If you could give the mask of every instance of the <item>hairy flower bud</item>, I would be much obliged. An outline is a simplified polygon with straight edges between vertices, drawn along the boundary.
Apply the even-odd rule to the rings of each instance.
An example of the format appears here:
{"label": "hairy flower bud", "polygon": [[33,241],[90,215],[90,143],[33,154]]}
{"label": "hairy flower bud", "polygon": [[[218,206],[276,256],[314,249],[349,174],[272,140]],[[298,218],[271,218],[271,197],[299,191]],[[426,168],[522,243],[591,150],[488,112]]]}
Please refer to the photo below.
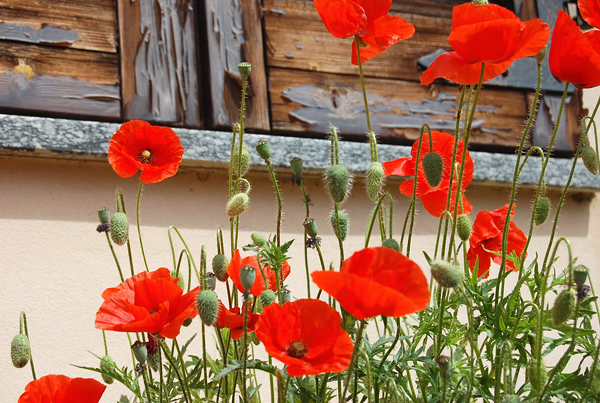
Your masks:
{"label": "hairy flower bud", "polygon": [[395,239],[391,238],[387,239],[382,243],[382,246],[392,249],[393,249],[399,252],[400,251],[400,247],[398,243]]}
{"label": "hairy flower bud", "polygon": [[114,367],[115,367],[115,364],[113,360],[109,355],[106,355],[101,359],[100,364],[100,369],[103,373],[101,374],[102,378],[106,384],[111,384],[114,382],[114,378],[113,378],[109,375],[105,374],[104,372],[112,372]]}
{"label": "hairy flower bud", "polygon": [[540,372],[538,377],[538,370],[537,366],[538,360],[531,357],[526,366],[526,379],[530,382],[532,390],[539,392],[541,391],[545,384],[548,376],[547,369],[543,361],[540,364]]}
{"label": "hairy flower bud", "polygon": [[335,203],[342,203],[348,195],[352,185],[351,177],[346,167],[340,164],[338,164],[330,167],[326,174],[326,187],[331,199]]}
{"label": "hairy flower bud", "polygon": [[204,324],[208,326],[212,326],[212,324],[216,321],[219,305],[217,296],[215,292],[211,290],[203,290],[198,294],[197,301],[197,307],[199,316]]}
{"label": "hairy flower bud", "polygon": [[457,218],[457,233],[460,239],[465,242],[469,240],[471,235],[472,228],[472,224],[470,219],[468,215],[464,214],[460,214]]}
{"label": "hairy flower bud", "polygon": [[17,334],[13,339],[11,343],[11,357],[13,365],[17,368],[22,368],[26,366],[29,361],[31,357],[30,343],[28,337],[24,334]]}
{"label": "hairy flower bud", "polygon": [[461,284],[463,275],[460,269],[456,266],[446,261],[442,260],[436,260],[431,262],[431,270],[432,276],[437,282],[441,286],[447,288],[453,288]]}
{"label": "hairy flower bud", "polygon": [[249,203],[249,197],[247,193],[239,193],[231,197],[226,206],[226,212],[228,216],[234,217],[239,215],[245,211],[248,207]]}
{"label": "hairy flower bud", "polygon": [[538,199],[534,216],[534,220],[536,227],[544,223],[548,217],[551,206],[550,199],[544,196],[538,197]]}
{"label": "hairy flower bud", "polygon": [[228,270],[229,261],[227,257],[223,254],[218,254],[213,257],[212,264],[212,270],[216,278],[220,281],[226,281],[228,278],[227,268]]}
{"label": "hairy flower bud", "polygon": [[594,175],[598,174],[599,167],[598,156],[592,146],[587,145],[583,148],[582,153],[582,157],[584,164],[588,171]]}
{"label": "hairy flower bud", "polygon": [[248,171],[250,166],[250,156],[248,148],[244,144],[242,147],[241,160],[240,157],[240,148],[237,144],[234,148],[231,161],[233,170],[235,174],[239,177],[243,177]]}
{"label": "hairy flower bud", "polygon": [[260,300],[263,307],[266,307],[273,303],[276,299],[276,295],[274,291],[267,289],[265,290],[264,290],[260,296]]}
{"label": "hairy flower bud", "polygon": [[339,235],[338,232],[338,227],[336,223],[336,215],[334,210],[330,214],[330,221],[336,236],[343,241],[345,240],[348,232],[348,227],[349,225],[347,213],[343,210],[338,210],[339,226]]}
{"label": "hairy flower bud", "polygon": [[266,242],[266,239],[260,234],[255,232],[251,234],[251,238],[253,242],[254,245],[258,247],[262,247],[265,246]]}
{"label": "hairy flower bud", "polygon": [[121,212],[117,212],[112,215],[110,222],[111,232],[111,238],[115,244],[119,245],[123,245],[127,242],[129,233],[129,224],[128,219],[125,213]]}
{"label": "hairy flower bud", "polygon": [[382,192],[383,185],[385,177],[383,166],[380,162],[374,161],[376,162],[372,162],[367,170],[365,180],[365,185],[368,197],[372,200],[376,201]]}
{"label": "hairy flower bud", "polygon": [[431,188],[435,187],[439,185],[441,181],[443,169],[443,162],[442,158],[440,154],[436,152],[428,152],[424,157],[422,161],[423,171],[425,175],[427,182]]}
{"label": "hairy flower bud", "polygon": [[574,291],[570,288],[564,290],[560,293],[556,299],[552,309],[552,321],[554,327],[559,327],[563,324],[570,318],[573,313],[575,309],[576,299],[576,295]]}

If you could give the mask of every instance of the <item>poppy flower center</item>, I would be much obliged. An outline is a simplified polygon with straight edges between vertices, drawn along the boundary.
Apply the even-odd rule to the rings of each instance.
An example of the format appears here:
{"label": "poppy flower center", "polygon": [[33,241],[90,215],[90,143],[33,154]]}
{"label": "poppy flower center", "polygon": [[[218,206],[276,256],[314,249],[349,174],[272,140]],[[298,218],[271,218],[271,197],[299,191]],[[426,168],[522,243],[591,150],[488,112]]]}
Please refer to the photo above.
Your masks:
{"label": "poppy flower center", "polygon": [[144,164],[154,164],[155,153],[150,149],[149,148],[138,152],[137,158],[140,163]]}
{"label": "poppy flower center", "polygon": [[308,348],[307,344],[300,340],[301,341],[293,341],[295,342],[290,341],[289,346],[286,351],[287,352],[289,356],[296,358],[303,358],[308,352]]}

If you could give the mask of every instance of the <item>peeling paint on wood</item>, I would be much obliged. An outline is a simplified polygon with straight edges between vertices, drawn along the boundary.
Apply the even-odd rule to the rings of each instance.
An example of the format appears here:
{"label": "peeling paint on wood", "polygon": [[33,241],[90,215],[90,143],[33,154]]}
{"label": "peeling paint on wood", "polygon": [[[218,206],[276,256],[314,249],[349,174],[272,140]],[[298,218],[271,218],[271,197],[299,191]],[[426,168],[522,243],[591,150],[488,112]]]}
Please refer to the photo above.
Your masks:
{"label": "peeling paint on wood", "polygon": [[190,127],[200,127],[202,123],[200,113],[201,105],[198,87],[196,34],[194,28],[196,18],[193,0],[163,0],[147,1],[119,0],[119,24],[122,55],[122,76],[124,111],[124,120],[140,119]]}
{"label": "peeling paint on wood", "polygon": [[40,29],[36,29],[30,26],[6,23],[0,23],[0,39],[7,40],[13,40],[22,42],[48,44],[72,44],[82,40],[75,30],[59,28],[48,24],[44,25]]}

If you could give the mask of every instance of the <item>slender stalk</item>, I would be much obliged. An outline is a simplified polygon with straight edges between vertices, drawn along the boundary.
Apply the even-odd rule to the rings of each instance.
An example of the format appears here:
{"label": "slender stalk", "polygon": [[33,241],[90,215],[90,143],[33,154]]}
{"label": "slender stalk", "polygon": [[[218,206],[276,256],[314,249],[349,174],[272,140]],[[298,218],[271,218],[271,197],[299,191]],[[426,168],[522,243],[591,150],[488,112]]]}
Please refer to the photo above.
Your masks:
{"label": "slender stalk", "polygon": [[277,247],[280,247],[281,236],[280,232],[281,232],[282,205],[282,201],[280,191],[278,184],[273,167],[269,158],[268,160],[267,158],[266,163],[269,170],[274,189],[276,194],[278,206],[277,220],[276,233],[276,243]]}
{"label": "slender stalk", "polygon": [[[363,40],[357,35],[355,35],[355,40],[357,55],[359,71],[360,78],[364,104],[368,131],[370,133],[372,132],[370,120],[370,116],[367,97],[363,72],[362,63],[360,52],[360,47],[359,43]],[[372,149],[374,144],[371,144]],[[371,161],[376,161],[375,159]],[[376,150],[376,144],[375,147]]]}
{"label": "slender stalk", "polygon": [[138,235],[140,244],[140,248],[144,263],[147,272],[149,269],[146,257],[144,250],[141,231],[140,226],[140,205],[141,197],[143,186],[143,182],[140,181],[140,183],[138,191],[136,207],[136,219]]}
{"label": "slender stalk", "polygon": [[247,343],[248,327],[247,329],[248,321],[248,302],[249,301],[245,300],[243,305],[244,311],[244,325],[243,348],[243,355],[242,359],[243,363],[242,376],[242,398],[244,403],[247,403],[248,401],[246,382],[247,357]]}
{"label": "slender stalk", "polygon": [[[21,311],[20,316],[20,329],[22,326],[22,330],[21,333],[25,332],[24,333],[27,337],[28,340],[30,340],[27,323],[26,315],[24,311]],[[29,361],[32,373],[33,380],[37,380],[33,361],[33,355],[31,352],[31,347],[30,350],[30,357]]]}
{"label": "slender stalk", "polygon": [[117,257],[109,235],[108,232],[105,232],[106,237],[108,245],[109,245],[112,255],[117,267],[121,281],[121,283],[125,281],[120,264]]}
{"label": "slender stalk", "polygon": [[175,374],[178,379],[182,389],[182,392],[185,402],[192,403],[190,399],[187,392],[187,383],[183,379],[175,363],[171,353],[169,349],[164,340],[158,340],[160,346],[163,350],[168,361]]}
{"label": "slender stalk", "polygon": [[362,341],[362,336],[363,332],[366,322],[363,318],[360,322],[357,332],[353,353],[344,384],[344,388],[341,397],[340,402],[344,402],[348,387],[356,362],[358,358],[360,348],[360,344]]}

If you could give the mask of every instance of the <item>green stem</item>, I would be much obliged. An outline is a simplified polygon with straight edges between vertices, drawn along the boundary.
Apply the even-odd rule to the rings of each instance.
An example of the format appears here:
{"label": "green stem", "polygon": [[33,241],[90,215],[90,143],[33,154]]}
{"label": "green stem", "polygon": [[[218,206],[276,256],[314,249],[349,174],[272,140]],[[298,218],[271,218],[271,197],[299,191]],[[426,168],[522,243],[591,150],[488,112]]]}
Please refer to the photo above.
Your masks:
{"label": "green stem", "polygon": [[123,275],[122,270],[117,257],[108,232],[105,232],[106,237],[108,245],[109,245],[112,255],[117,267],[121,281],[122,282],[126,281],[125,280]]}
{"label": "green stem", "polygon": [[358,357],[360,348],[360,344],[362,341],[362,336],[364,328],[366,323],[366,319],[360,320],[360,323],[357,332],[353,353],[344,384],[344,388],[341,397],[340,402],[344,402],[350,380],[352,376],[352,373],[356,364]]}
{"label": "green stem", "polygon": [[180,383],[185,402],[192,403],[190,399],[187,392],[187,384],[182,377],[175,363],[172,355],[168,347],[164,341],[159,339],[158,341],[160,346],[163,350],[167,359]]}
{"label": "green stem", "polygon": [[276,243],[277,247],[280,247],[281,236],[280,232],[281,232],[282,205],[282,201],[280,191],[273,167],[270,160],[266,160],[266,163],[269,170],[274,189],[276,194],[278,207],[277,219],[276,234]]}
{"label": "green stem", "polygon": [[[370,134],[372,132],[370,120],[370,116],[367,97],[365,86],[365,82],[363,73],[362,62],[360,53],[360,49],[359,42],[363,40],[357,35],[355,35],[355,41],[357,53],[358,64],[362,90],[366,116],[367,125],[367,129]],[[377,161],[376,158],[374,161],[372,158],[372,162]],[[373,147],[373,145],[370,146]],[[376,149],[376,144],[375,147]]]}
{"label": "green stem", "polygon": [[[24,311],[21,311],[20,316],[20,327],[22,326],[24,333],[27,337],[28,340],[30,340],[27,323],[26,315]],[[31,352],[31,347],[30,350],[30,359],[29,361],[32,373],[33,380],[37,380],[33,361],[33,355]]]}
{"label": "green stem", "polygon": [[384,193],[386,194],[381,195],[371,215],[367,229],[367,232],[365,238],[365,248],[368,247],[374,224],[380,210],[382,203],[383,199],[387,196],[390,204],[390,229],[389,227],[390,235],[391,239],[392,229],[391,224],[392,226],[393,204],[393,197],[388,193]]}
{"label": "green stem", "polygon": [[140,205],[141,197],[143,186],[143,182],[140,181],[140,183],[137,197],[136,210],[136,219],[138,235],[140,243],[140,247],[146,270],[147,271],[149,271],[149,268],[147,262],[146,256],[144,250],[141,231],[140,226]]}
{"label": "green stem", "polygon": [[249,301],[245,300],[243,306],[244,304],[244,326],[243,349],[243,356],[242,361],[243,359],[242,382],[242,398],[244,403],[247,403],[248,400],[246,384],[247,355],[247,343],[248,327],[247,329],[248,321],[248,302]]}

